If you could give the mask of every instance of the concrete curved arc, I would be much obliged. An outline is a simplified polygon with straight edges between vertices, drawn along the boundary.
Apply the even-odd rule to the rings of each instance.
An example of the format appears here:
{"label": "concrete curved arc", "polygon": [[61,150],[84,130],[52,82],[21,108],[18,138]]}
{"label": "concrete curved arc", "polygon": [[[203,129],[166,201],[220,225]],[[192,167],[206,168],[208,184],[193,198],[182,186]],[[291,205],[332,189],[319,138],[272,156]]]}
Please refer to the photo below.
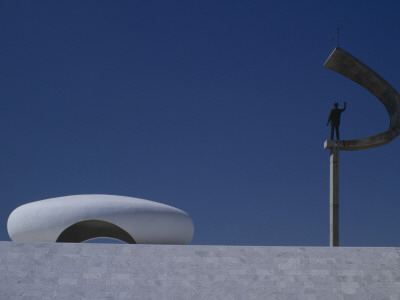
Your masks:
{"label": "concrete curved arc", "polygon": [[394,88],[374,71],[363,63],[345,51],[338,47],[336,47],[323,66],[326,68],[332,70],[344,76],[357,83],[368,90],[370,92],[384,105],[388,113],[390,121],[388,130],[384,132],[368,137],[352,140],[343,140],[336,142],[340,150],[361,150],[380,146],[388,143],[400,134],[400,96]]}
{"label": "concrete curved arc", "polygon": [[189,215],[179,209],[164,204],[137,198],[109,195],[74,195],[49,199],[28,203],[17,208],[10,214],[7,224],[9,235],[13,241],[32,242],[55,242],[63,231],[70,226],[79,222],[89,220],[100,220],[114,224],[128,232],[138,244],[187,244],[191,241],[194,231],[193,223]]}

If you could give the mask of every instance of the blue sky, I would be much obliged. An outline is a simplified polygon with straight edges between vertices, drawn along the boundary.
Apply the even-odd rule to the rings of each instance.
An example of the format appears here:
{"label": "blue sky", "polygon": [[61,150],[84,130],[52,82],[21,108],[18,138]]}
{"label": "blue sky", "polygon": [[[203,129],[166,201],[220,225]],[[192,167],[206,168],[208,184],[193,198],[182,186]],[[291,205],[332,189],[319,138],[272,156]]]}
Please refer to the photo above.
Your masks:
{"label": "blue sky", "polygon": [[[386,130],[390,121],[382,104],[365,90],[342,76],[322,67],[336,45],[336,28],[340,27],[340,46],[374,70],[400,91],[400,34],[399,3],[395,1],[120,1],[9,1],[0,0],[0,179],[1,185],[0,240],[9,240],[6,227],[7,219],[12,210],[25,203],[54,197],[78,194],[110,194],[137,197],[172,205],[189,213],[195,224],[194,244],[290,246],[327,246],[329,242],[329,152],[323,149],[323,142],[330,136],[326,122],[333,103],[347,101],[348,109],[342,114],[341,135],[343,139],[360,138]],[[340,243],[344,246],[400,246],[400,187],[398,174],[400,142],[399,138],[389,144],[375,149],[340,153]]]}

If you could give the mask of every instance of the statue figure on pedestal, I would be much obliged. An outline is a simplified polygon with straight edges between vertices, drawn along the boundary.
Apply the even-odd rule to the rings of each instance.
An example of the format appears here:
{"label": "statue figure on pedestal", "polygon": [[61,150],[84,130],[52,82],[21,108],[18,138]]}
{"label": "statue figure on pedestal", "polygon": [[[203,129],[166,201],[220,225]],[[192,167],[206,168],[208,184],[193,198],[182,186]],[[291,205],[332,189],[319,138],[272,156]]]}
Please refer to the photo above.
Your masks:
{"label": "statue figure on pedestal", "polygon": [[334,104],[334,108],[330,111],[330,114],[327,122],[327,126],[328,126],[330,122],[331,126],[331,135],[330,139],[333,140],[334,134],[334,129],[336,133],[336,139],[339,140],[340,140],[339,135],[339,129],[341,113],[346,110],[346,102],[344,102],[344,106],[343,109],[339,109],[338,106],[339,105],[336,101]]}

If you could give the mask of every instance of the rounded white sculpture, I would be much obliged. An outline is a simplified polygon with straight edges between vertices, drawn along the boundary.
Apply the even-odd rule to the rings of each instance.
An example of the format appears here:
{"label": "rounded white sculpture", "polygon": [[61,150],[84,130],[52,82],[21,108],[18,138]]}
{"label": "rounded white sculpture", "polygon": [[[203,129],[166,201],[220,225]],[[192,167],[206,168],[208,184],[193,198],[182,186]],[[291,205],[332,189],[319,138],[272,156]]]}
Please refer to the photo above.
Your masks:
{"label": "rounded white sculpture", "polygon": [[107,237],[119,239],[128,243],[149,244],[189,244],[193,236],[194,226],[190,216],[182,210],[163,204],[147,200],[129,197],[109,195],[75,195],[48,199],[29,203],[15,209],[8,218],[7,227],[10,238],[14,241],[19,242],[79,242],[98,237]]}

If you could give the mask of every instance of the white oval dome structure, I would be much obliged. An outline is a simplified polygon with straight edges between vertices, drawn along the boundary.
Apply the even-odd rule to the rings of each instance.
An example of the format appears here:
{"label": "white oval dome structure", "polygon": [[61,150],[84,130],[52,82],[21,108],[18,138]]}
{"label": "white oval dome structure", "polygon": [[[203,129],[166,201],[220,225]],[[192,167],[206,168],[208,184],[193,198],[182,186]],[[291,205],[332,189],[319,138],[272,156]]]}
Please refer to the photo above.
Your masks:
{"label": "white oval dome structure", "polygon": [[188,214],[181,210],[167,205],[147,200],[123,196],[107,195],[74,195],[31,202],[16,208],[8,218],[7,227],[10,238],[16,242],[81,242],[91,239],[101,237],[115,238],[128,243],[149,244],[189,244],[193,236],[194,228],[192,220]]}

